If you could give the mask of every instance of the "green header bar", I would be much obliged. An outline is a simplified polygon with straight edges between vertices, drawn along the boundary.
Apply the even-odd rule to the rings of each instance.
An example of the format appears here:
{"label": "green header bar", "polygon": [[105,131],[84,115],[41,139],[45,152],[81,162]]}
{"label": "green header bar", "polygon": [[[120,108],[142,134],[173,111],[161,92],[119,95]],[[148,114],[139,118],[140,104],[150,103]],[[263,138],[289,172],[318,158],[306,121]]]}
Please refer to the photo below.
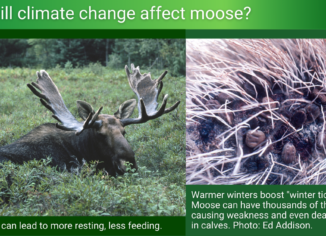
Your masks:
{"label": "green header bar", "polygon": [[222,0],[215,1],[207,0],[198,1],[192,0],[182,0],[178,1],[172,0],[158,1],[144,0],[140,2],[129,0],[122,1],[82,0],[69,0],[45,1],[39,0],[17,1],[2,0],[0,7],[0,29],[326,29],[325,21],[326,17],[324,13],[326,2],[317,0],[304,1],[300,0],[276,0],[272,1],[250,0],[232,0],[228,1]]}

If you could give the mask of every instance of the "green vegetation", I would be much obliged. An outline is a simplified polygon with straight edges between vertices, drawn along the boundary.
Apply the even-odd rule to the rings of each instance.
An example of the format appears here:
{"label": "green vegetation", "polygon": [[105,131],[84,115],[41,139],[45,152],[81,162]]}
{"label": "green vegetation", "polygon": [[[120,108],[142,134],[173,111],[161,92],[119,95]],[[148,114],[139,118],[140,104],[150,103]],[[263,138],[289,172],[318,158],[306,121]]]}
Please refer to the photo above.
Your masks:
{"label": "green vegetation", "polygon": [[[172,77],[169,73],[165,78],[162,92],[158,100],[161,102],[164,94],[169,94],[168,107],[180,99],[181,103],[176,110],[159,118],[140,125],[131,125],[126,127],[126,137],[134,150],[139,167],[139,171],[135,173],[131,172],[116,178],[111,177],[101,172],[95,173],[96,163],[89,163],[83,166],[79,173],[59,172],[53,167],[48,166],[49,160],[34,161],[20,165],[9,163],[3,164],[0,170],[0,215],[152,215],[185,215],[185,77]],[[78,118],[76,100],[83,100],[88,102],[97,110],[100,106],[104,106],[102,113],[112,115],[124,101],[136,97],[129,86],[124,70],[113,70],[103,66],[99,63],[93,63],[86,67],[75,67],[66,62],[65,66],[47,70],[59,89],[68,109]],[[37,126],[46,122],[55,123],[49,111],[42,106],[38,98],[31,93],[26,84],[36,80],[36,69],[19,68],[11,69],[0,69],[0,146],[11,143]],[[152,78],[156,78],[164,71],[151,69]],[[133,118],[138,116],[138,111],[134,110]],[[142,73],[149,72],[142,69]]]}
{"label": "green vegetation", "polygon": [[59,64],[62,68],[68,63],[73,68],[98,62],[103,65],[118,69],[122,68],[126,64],[130,66],[130,63],[134,62],[142,68],[146,67],[151,68],[158,68],[162,70],[166,68],[174,75],[185,75],[185,39],[0,39],[0,67],[9,67],[52,68]]}

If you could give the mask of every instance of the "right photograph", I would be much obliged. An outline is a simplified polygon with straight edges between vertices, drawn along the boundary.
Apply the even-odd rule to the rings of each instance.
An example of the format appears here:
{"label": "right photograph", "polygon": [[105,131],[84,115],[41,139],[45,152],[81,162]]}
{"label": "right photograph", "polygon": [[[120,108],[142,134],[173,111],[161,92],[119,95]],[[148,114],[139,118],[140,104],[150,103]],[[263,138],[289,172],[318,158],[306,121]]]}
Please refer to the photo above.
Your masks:
{"label": "right photograph", "polygon": [[236,185],[240,184],[253,185],[319,185],[326,184],[326,87],[325,83],[326,69],[326,39],[191,39],[186,42],[187,47],[186,56],[186,146],[186,183],[200,185]]}

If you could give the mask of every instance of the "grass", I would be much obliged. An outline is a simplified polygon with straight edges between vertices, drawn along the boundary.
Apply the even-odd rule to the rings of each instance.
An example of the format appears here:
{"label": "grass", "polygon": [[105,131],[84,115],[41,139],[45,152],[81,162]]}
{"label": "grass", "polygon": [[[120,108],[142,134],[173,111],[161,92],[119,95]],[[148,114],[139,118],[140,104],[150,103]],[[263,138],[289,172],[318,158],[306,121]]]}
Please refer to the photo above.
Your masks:
{"label": "grass", "polygon": [[[176,110],[157,119],[143,124],[126,126],[126,137],[133,149],[139,169],[138,173],[128,173],[117,178],[110,177],[101,172],[94,175],[95,163],[84,165],[79,174],[59,172],[49,165],[49,160],[34,161],[20,165],[6,163],[0,171],[1,199],[0,215],[96,215],[185,215],[185,77],[172,77],[168,74],[164,80],[164,87],[158,100],[161,102],[164,94],[169,94],[168,107],[180,99],[181,103]],[[83,100],[91,104],[95,110],[104,105],[102,114],[113,114],[124,101],[136,97],[129,86],[124,70],[112,70],[93,63],[89,67],[77,68],[54,68],[47,71],[59,89],[66,105],[73,115],[78,118],[76,100]],[[48,111],[41,104],[38,98],[31,93],[26,84],[36,80],[36,70],[23,68],[7,69],[0,69],[0,146],[9,144],[39,125],[48,122],[52,123],[56,122]],[[152,71],[152,78],[157,78],[161,71]],[[10,188],[5,177],[10,174],[12,184]],[[138,111],[134,110],[133,118],[138,116]]]}

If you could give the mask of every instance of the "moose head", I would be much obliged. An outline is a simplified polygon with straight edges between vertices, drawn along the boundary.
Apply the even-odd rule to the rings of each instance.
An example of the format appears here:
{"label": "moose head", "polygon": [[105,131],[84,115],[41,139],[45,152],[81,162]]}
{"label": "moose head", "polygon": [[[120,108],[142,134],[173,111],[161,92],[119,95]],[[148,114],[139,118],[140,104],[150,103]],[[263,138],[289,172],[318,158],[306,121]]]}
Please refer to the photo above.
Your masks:
{"label": "moose head", "polygon": [[[84,122],[79,122],[71,113],[67,108],[58,89],[46,71],[37,72],[38,81],[26,85],[34,94],[39,97],[42,104],[44,106],[53,113],[53,117],[61,123],[54,124],[44,124],[36,128],[12,144],[0,148],[0,160],[10,160],[14,162],[20,162],[29,160],[33,158],[40,159],[45,157],[45,155],[49,155],[53,158],[52,163],[54,165],[68,167],[77,159],[80,164],[84,158],[86,161],[97,160],[101,161],[97,168],[103,168],[111,175],[123,174],[126,170],[125,162],[130,162],[133,168],[137,169],[134,153],[131,147],[125,137],[125,126],[133,124],[140,124],[159,117],[176,109],[181,101],[176,102],[172,107],[166,108],[167,99],[168,95],[164,95],[162,106],[157,110],[158,104],[157,99],[162,89],[163,85],[162,81],[167,72],[166,70],[157,80],[152,80],[150,73],[141,75],[139,67],[135,68],[131,63],[131,72],[126,65],[125,70],[129,81],[129,85],[136,95],[138,100],[138,106],[139,115],[138,118],[130,118],[137,103],[135,99],[128,100],[122,103],[116,112],[113,115],[101,114],[102,106],[95,112],[89,103],[82,101],[77,101],[78,113]],[[17,149],[24,147],[24,151],[20,152]]]}

